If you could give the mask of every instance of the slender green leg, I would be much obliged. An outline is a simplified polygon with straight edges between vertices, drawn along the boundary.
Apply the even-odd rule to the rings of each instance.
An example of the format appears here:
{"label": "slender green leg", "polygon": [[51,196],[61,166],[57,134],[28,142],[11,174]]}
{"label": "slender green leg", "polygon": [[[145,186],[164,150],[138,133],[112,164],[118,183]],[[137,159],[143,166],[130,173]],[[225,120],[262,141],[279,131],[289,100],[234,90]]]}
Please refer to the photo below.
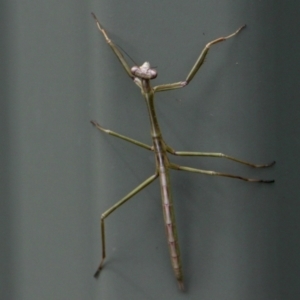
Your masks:
{"label": "slender green leg", "polygon": [[207,54],[211,46],[218,43],[226,40],[236,35],[243,29],[247,26],[245,25],[241,27],[238,30],[226,37],[221,37],[212,41],[207,44],[206,45],[202,51],[196,62],[190,71],[185,81],[169,84],[160,85],[153,88],[154,92],[158,92],[162,91],[171,90],[184,87],[185,86],[191,81],[198,71],[201,66],[202,66],[205,60]]}
{"label": "slender green leg", "polygon": [[94,275],[95,278],[98,278],[99,275],[102,268],[103,268],[103,264],[106,256],[106,252],[105,233],[105,225],[104,220],[114,211],[129,200],[131,198],[151,183],[160,175],[156,172],[155,174],[151,176],[134,189],[128,194],[114,205],[106,211],[101,215],[101,230],[102,250],[102,258],[98,268]]}
{"label": "slender green leg", "polygon": [[176,151],[170,147],[168,145],[167,147],[167,151],[173,155],[180,156],[195,156],[208,157],[212,157],[225,158],[242,164],[250,166],[254,168],[261,168],[270,167],[274,165],[275,163],[275,161],[270,162],[272,163],[264,164],[255,164],[241,160],[236,158],[222,153],[204,152],[194,152],[180,151]]}
{"label": "slender green leg", "polygon": [[191,172],[201,173],[202,174],[214,176],[220,176],[234,178],[250,182],[273,183],[275,181],[273,180],[269,180],[255,179],[247,178],[230,174],[217,172],[209,170],[205,170],[182,166],[176,164],[170,163],[169,168],[176,170],[181,170]]}
{"label": "slender green leg", "polygon": [[91,121],[91,122],[95,127],[101,131],[113,136],[117,137],[124,140],[139,146],[148,150],[153,151],[153,147],[150,146],[146,144],[142,143],[138,141],[125,136],[117,133],[113,131],[106,129],[102,127],[95,121]]}
{"label": "slender green leg", "polygon": [[102,26],[101,25],[94,13],[92,13],[93,18],[94,18],[96,23],[99,30],[103,35],[106,41],[113,51],[121,63],[130,78],[134,79],[134,77],[131,72],[131,70],[124,57],[117,47],[116,46],[109,38],[106,32]]}

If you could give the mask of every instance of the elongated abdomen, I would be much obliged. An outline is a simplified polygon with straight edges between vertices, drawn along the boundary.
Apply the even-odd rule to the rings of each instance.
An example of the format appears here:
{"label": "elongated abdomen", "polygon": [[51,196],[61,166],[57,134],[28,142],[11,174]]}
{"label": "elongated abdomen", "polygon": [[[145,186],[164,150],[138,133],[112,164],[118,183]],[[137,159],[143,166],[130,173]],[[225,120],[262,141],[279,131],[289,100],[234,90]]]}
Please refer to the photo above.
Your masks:
{"label": "elongated abdomen", "polygon": [[167,161],[164,157],[163,153],[160,151],[156,153],[157,163],[158,167],[160,182],[162,201],[162,205],[164,218],[167,237],[169,250],[170,252],[172,266],[180,289],[183,290],[184,287],[183,282],[183,278],[178,240],[175,219],[175,215],[173,205],[168,168],[166,166]]}

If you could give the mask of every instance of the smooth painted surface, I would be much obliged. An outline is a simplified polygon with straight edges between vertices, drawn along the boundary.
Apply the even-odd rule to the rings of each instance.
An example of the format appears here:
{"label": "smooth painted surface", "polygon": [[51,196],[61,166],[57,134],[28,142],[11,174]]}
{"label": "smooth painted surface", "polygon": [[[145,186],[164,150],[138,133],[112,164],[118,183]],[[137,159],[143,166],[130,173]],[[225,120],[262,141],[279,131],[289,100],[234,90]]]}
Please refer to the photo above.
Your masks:
{"label": "smooth painted surface", "polygon": [[[299,59],[298,24],[299,4],[268,4],[262,1],[89,1],[50,1],[45,2],[33,1],[6,1],[1,12],[3,22],[1,40],[1,138],[1,299],[216,299],[297,299],[299,288],[300,245],[299,240],[299,164],[297,159],[299,151]],[[258,163],[276,159],[277,165],[271,170],[255,170],[219,159],[181,158],[173,159],[179,164],[249,176],[276,179],[275,185],[258,185],[230,179],[175,172],[171,176],[187,292],[183,294],[178,291],[171,267],[163,225],[159,187],[156,182],[107,219],[108,260],[98,281],[91,277],[100,260],[100,241],[99,222],[100,214],[154,172],[154,158],[152,153],[98,132],[89,122],[93,118],[105,127],[149,144],[150,138],[146,109],[139,91],[127,76],[99,33],[89,13],[95,12],[114,41],[123,48],[140,64],[147,60],[158,69],[156,84],[175,82],[184,79],[205,44],[215,38],[231,33],[244,23],[249,27],[238,36],[213,47],[203,67],[189,86],[179,91],[160,93],[157,98],[157,110],[165,140],[177,150],[222,152]]]}

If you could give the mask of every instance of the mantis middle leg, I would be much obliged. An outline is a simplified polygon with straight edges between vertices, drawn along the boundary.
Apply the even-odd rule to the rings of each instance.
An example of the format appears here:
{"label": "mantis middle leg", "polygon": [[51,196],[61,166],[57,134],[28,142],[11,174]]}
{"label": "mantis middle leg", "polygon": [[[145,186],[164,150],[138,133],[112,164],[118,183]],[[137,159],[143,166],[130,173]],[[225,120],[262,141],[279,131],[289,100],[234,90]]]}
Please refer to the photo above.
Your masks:
{"label": "mantis middle leg", "polygon": [[102,132],[106,133],[113,136],[117,137],[126,141],[134,144],[141,147],[146,149],[149,150],[153,151],[153,147],[152,147],[148,145],[131,138],[128,137],[115,132],[108,129],[106,129],[101,126],[95,121],[91,121],[91,122],[96,128]]}
{"label": "mantis middle leg", "polygon": [[274,181],[275,180],[270,180],[256,179],[248,178],[230,174],[227,173],[223,173],[209,170],[205,170],[194,168],[183,166],[182,166],[176,164],[170,163],[169,168],[176,170],[181,170],[191,172],[199,173],[212,176],[219,176],[233,178],[242,180],[250,182],[269,183],[273,183]]}
{"label": "mantis middle leg", "polygon": [[206,152],[194,152],[180,151],[176,151],[167,145],[167,151],[171,154],[177,156],[191,156],[210,157],[215,157],[228,159],[242,164],[247,165],[254,168],[264,168],[273,166],[275,163],[275,161],[270,162],[272,163],[264,164],[256,164],[245,161],[228,155],[222,153]]}

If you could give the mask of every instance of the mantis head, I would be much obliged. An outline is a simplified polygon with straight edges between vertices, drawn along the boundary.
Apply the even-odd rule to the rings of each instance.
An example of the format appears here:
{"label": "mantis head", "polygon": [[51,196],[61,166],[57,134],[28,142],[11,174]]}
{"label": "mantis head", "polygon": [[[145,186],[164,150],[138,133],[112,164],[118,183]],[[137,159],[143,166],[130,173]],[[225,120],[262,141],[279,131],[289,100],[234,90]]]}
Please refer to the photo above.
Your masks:
{"label": "mantis head", "polygon": [[134,76],[139,78],[140,79],[146,79],[150,80],[156,78],[157,76],[157,72],[155,69],[151,69],[150,64],[149,62],[145,62],[140,66],[134,66],[131,68],[131,72]]}

